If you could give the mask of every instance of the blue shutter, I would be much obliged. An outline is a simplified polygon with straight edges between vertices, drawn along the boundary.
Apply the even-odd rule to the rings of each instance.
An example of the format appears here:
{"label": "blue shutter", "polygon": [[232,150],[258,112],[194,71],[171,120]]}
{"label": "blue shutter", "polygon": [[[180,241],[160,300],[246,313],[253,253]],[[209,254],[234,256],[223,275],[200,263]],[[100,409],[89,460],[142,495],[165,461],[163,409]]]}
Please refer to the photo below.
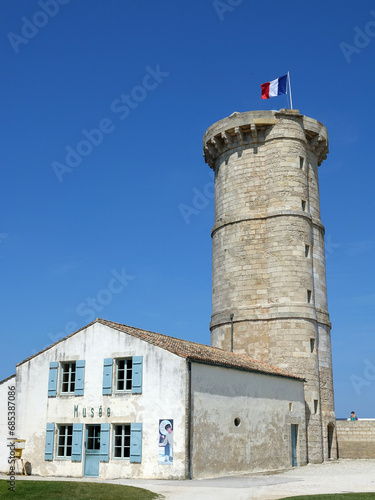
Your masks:
{"label": "blue shutter", "polygon": [[57,391],[58,366],[60,364],[57,362],[50,362],[49,374],[48,393],[48,397],[56,397]]}
{"label": "blue shutter", "polygon": [[80,360],[76,361],[76,370],[75,389],[74,394],[77,396],[83,396],[84,394],[84,387],[85,365],[85,361],[83,360]]}
{"label": "blue shutter", "polygon": [[104,358],[103,373],[103,395],[108,395],[112,394],[112,369],[113,359],[111,358],[106,358],[105,360]]}
{"label": "blue shutter", "polygon": [[47,423],[46,430],[45,452],[45,460],[49,461],[53,460],[54,438],[54,432],[55,424],[53,423]]}
{"label": "blue shutter", "polygon": [[130,463],[140,463],[142,460],[142,424],[136,423],[131,423],[131,430],[130,453]]}
{"label": "blue shutter", "polygon": [[109,461],[109,454],[110,432],[110,424],[108,423],[105,423],[101,424],[100,446],[100,461],[107,462]]}
{"label": "blue shutter", "polygon": [[82,459],[82,446],[83,428],[83,424],[81,423],[74,423],[73,426],[72,449],[72,451],[71,460],[75,462],[80,462]]}
{"label": "blue shutter", "polygon": [[134,356],[132,359],[132,393],[134,394],[138,394],[142,393],[142,383],[143,361],[143,356]]}

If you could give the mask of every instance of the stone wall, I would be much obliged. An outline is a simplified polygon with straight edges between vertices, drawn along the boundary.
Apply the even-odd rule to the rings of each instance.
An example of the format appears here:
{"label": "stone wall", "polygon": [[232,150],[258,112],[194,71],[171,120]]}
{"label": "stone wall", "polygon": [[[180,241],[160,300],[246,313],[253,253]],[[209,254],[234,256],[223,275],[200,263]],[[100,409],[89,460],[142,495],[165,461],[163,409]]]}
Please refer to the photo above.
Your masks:
{"label": "stone wall", "polygon": [[299,114],[297,110],[237,112],[211,126],[206,132],[203,139],[205,160],[215,172],[215,220],[212,232],[213,266],[212,289],[211,345],[227,350],[231,349],[231,315],[233,314],[233,350],[286,370],[306,379],[305,392],[308,462],[317,463],[337,456],[336,445],[331,352],[330,324],[327,301],[324,242],[324,228],[320,219],[318,167],[326,158],[328,151],[328,132],[320,122]]}
{"label": "stone wall", "polygon": [[362,459],[375,459],[375,419],[361,419],[357,421],[337,420],[336,425],[337,432],[338,450],[339,458]]}

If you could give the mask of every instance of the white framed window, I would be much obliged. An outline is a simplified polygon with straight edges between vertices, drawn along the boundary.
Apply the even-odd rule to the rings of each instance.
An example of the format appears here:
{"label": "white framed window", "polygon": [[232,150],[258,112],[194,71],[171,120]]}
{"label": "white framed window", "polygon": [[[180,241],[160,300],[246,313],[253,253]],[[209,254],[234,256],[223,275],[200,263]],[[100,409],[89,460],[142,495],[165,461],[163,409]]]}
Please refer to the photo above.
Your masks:
{"label": "white framed window", "polygon": [[132,358],[125,358],[123,359],[117,359],[115,369],[115,384],[116,392],[123,392],[132,391],[133,362]]}
{"label": "white framed window", "polygon": [[58,428],[57,447],[56,454],[58,458],[71,458],[72,452],[73,427],[74,425],[59,425]]}
{"label": "white framed window", "polygon": [[75,389],[76,375],[76,362],[61,362],[61,394],[69,394],[74,393]]}
{"label": "white framed window", "polygon": [[108,395],[115,394],[119,395],[132,393],[133,394],[142,394],[143,356],[131,356],[133,357],[115,358],[105,358],[103,362],[103,380],[102,395]]}
{"label": "white framed window", "polygon": [[113,458],[126,459],[130,458],[131,429],[131,424],[122,424],[120,425],[114,425],[113,430]]}

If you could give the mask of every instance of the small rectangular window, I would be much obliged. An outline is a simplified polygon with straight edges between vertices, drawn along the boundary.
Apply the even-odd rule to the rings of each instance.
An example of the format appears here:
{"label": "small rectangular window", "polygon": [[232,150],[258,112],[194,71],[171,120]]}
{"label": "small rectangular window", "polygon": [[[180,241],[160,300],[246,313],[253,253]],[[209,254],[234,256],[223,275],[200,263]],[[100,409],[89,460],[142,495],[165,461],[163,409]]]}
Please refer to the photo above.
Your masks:
{"label": "small rectangular window", "polygon": [[130,448],[131,432],[131,428],[130,424],[126,424],[122,425],[114,425],[113,450],[113,457],[123,459],[130,458]]}
{"label": "small rectangular window", "polygon": [[299,159],[299,165],[301,170],[305,169],[304,168],[304,159],[305,158],[301,157]]}
{"label": "small rectangular window", "polygon": [[312,294],[311,290],[307,290],[307,303],[311,303],[311,298]]}
{"label": "small rectangular window", "polygon": [[291,401],[289,404],[289,411],[292,412],[293,410],[293,404]]}
{"label": "small rectangular window", "polygon": [[303,199],[301,203],[302,209],[302,211],[305,211],[306,209],[306,201],[304,200]]}
{"label": "small rectangular window", "polygon": [[309,245],[305,245],[305,257],[308,258],[310,257],[310,247]]}
{"label": "small rectangular window", "polygon": [[70,362],[66,363],[61,363],[61,393],[69,394],[74,393],[75,387],[76,366],[76,362]]}
{"label": "small rectangular window", "polygon": [[73,425],[59,425],[58,428],[57,451],[57,457],[64,458],[70,458],[72,454],[72,447]]}
{"label": "small rectangular window", "polygon": [[315,349],[315,339],[311,338],[310,341],[310,349],[311,353],[314,353]]}
{"label": "small rectangular window", "polygon": [[132,391],[132,358],[127,358],[125,359],[120,359],[116,360],[116,391],[121,392]]}
{"label": "small rectangular window", "polygon": [[317,414],[318,412],[318,400],[314,400],[314,414]]}

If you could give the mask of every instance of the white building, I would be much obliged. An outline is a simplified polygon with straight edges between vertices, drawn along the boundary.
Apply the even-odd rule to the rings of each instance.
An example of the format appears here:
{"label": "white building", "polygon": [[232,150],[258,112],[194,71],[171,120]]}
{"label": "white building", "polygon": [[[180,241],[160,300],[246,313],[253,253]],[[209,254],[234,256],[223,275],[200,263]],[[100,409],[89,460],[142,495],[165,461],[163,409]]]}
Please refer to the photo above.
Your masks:
{"label": "white building", "polygon": [[[211,477],[285,468],[306,463],[306,448],[304,382],[301,378],[243,355],[99,319],[18,364],[15,376],[0,382],[0,447],[6,451],[8,434],[6,401],[9,386],[16,385],[16,433],[18,438],[27,439],[23,458],[30,463],[33,474],[48,476],[97,476],[101,478],[153,478],[174,479]],[[5,472],[8,467],[8,456],[1,452],[0,469]]]}

